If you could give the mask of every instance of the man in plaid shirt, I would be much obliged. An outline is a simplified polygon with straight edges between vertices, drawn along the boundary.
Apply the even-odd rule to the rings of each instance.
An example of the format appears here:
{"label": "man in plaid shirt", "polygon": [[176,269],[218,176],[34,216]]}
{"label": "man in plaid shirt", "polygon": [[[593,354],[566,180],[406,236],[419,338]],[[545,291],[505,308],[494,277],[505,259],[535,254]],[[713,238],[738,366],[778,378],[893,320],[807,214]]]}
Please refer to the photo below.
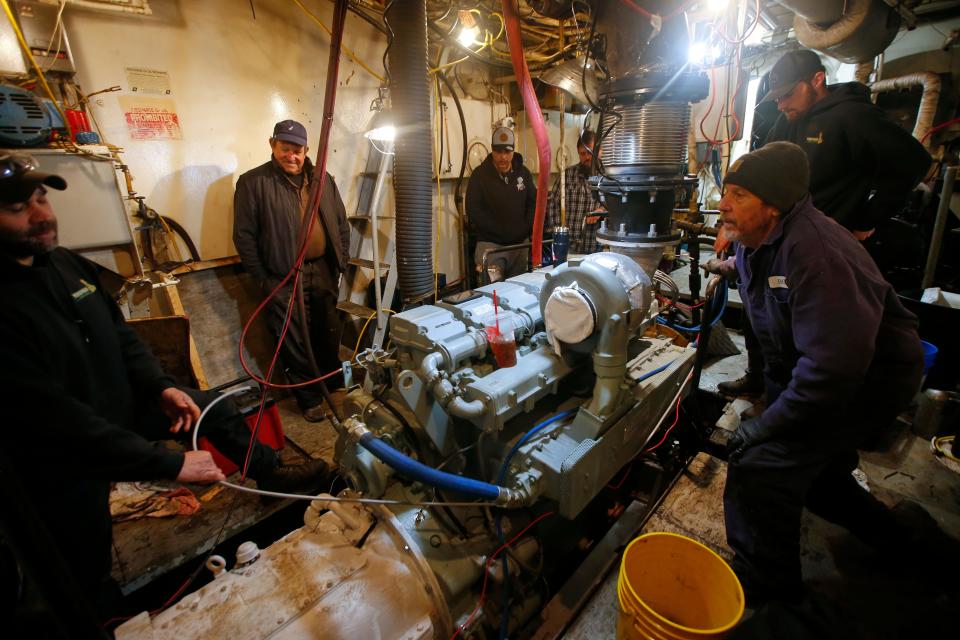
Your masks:
{"label": "man in plaid shirt", "polygon": [[[594,132],[587,130],[582,134],[577,144],[579,163],[565,169],[565,193],[566,225],[570,230],[570,253],[579,254],[593,253],[602,250],[596,238],[596,232],[599,225],[600,216],[594,213],[599,207],[586,180],[591,174],[592,153],[595,137]],[[558,177],[550,193],[547,204],[550,224],[554,227],[560,226],[560,180]]]}

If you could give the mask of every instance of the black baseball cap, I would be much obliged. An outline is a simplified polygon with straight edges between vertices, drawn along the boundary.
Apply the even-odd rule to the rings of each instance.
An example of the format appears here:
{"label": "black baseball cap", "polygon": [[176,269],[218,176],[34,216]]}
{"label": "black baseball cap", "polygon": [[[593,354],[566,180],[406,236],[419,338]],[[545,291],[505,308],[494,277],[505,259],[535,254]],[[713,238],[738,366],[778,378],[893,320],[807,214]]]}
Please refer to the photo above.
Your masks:
{"label": "black baseball cap", "polygon": [[763,103],[778,100],[792,91],[798,83],[810,79],[815,73],[826,70],[816,52],[804,49],[787,52],[776,62],[769,74],[769,90],[759,103]]}
{"label": "black baseball cap", "polygon": [[38,163],[31,155],[16,153],[5,153],[0,155],[0,204],[10,204],[28,201],[39,186],[46,185],[58,190],[65,190],[68,184],[61,176],[38,171]]}
{"label": "black baseball cap", "polygon": [[307,132],[304,126],[298,122],[293,120],[286,120],[276,123],[273,133],[273,138],[305,146],[308,144]]}

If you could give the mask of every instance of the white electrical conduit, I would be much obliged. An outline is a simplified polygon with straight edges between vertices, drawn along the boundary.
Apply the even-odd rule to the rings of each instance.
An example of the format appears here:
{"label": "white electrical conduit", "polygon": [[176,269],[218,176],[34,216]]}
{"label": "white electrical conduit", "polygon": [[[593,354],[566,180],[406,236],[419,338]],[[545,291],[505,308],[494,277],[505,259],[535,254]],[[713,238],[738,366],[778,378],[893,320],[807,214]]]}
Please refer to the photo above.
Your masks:
{"label": "white electrical conduit", "polygon": [[[240,491],[260,495],[279,498],[311,501],[320,499],[329,502],[340,502],[393,505],[434,506],[451,506],[470,507],[499,506],[494,502],[452,502],[430,501],[410,501],[387,499],[357,498],[341,497],[320,497],[316,495],[308,495],[277,492],[251,488],[226,481],[217,481],[220,485]],[[251,390],[251,387],[242,387],[223,394],[208,405],[202,412],[193,428],[192,445],[192,450],[197,451],[200,427],[207,414],[215,405],[231,396]]]}
{"label": "white electrical conduit", "polygon": [[941,88],[941,81],[939,76],[932,72],[918,72],[894,78],[881,80],[870,85],[872,94],[888,91],[907,89],[917,86],[922,86],[923,92],[914,129],[912,135],[923,143],[925,148],[930,149],[930,139],[923,140],[923,136],[932,128],[937,109]]}

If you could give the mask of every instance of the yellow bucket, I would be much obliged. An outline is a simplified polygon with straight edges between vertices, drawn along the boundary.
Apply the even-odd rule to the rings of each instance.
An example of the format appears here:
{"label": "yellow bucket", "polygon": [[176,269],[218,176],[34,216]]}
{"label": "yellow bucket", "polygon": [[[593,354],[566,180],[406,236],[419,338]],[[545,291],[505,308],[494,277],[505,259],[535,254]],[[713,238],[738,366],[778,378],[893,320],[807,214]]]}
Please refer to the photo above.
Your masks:
{"label": "yellow bucket", "polygon": [[617,628],[617,640],[701,640],[725,637],[741,619],[744,609],[744,594],[738,579],[726,562],[706,546],[688,537],[671,533],[649,533],[632,540],[624,553],[618,580],[619,614]]}

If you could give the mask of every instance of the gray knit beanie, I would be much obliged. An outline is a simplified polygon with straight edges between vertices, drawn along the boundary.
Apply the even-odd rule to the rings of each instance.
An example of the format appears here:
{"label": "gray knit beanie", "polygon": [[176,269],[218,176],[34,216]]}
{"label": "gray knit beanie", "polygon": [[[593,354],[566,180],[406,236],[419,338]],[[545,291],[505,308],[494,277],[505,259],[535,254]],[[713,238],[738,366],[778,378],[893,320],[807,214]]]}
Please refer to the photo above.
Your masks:
{"label": "gray knit beanie", "polygon": [[771,142],[761,148],[741,157],[732,164],[726,175],[724,184],[735,184],[749,191],[762,200],[785,214],[808,193],[810,180],[808,159],[804,151],[797,145],[787,142]]}

